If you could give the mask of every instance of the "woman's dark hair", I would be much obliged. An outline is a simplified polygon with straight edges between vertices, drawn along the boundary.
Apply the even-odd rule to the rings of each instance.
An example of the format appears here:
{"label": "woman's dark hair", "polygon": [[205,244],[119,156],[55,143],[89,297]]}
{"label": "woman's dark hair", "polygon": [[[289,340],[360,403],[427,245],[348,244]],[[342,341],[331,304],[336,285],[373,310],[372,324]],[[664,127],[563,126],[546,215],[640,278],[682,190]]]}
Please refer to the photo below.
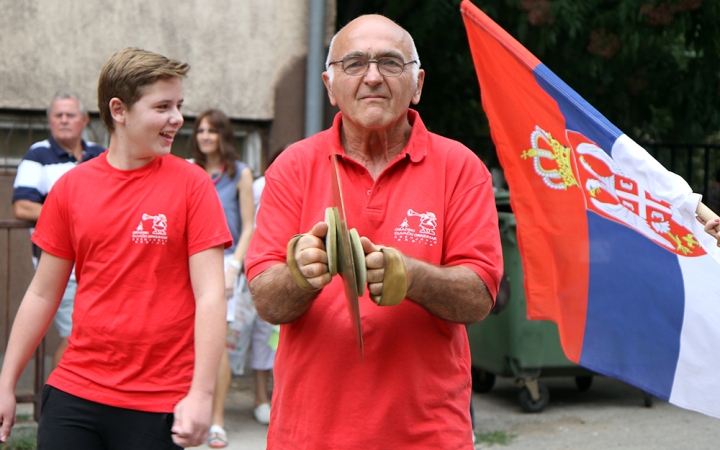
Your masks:
{"label": "woman's dark hair", "polygon": [[235,163],[238,159],[234,146],[234,139],[232,127],[229,119],[226,114],[219,110],[215,109],[209,109],[202,112],[196,119],[193,129],[192,137],[191,141],[193,157],[196,164],[205,169],[207,161],[206,155],[200,151],[197,141],[198,130],[203,119],[207,119],[209,125],[217,131],[219,137],[218,144],[218,151],[222,161],[225,165],[227,176],[231,179],[235,177],[236,171],[236,167]]}

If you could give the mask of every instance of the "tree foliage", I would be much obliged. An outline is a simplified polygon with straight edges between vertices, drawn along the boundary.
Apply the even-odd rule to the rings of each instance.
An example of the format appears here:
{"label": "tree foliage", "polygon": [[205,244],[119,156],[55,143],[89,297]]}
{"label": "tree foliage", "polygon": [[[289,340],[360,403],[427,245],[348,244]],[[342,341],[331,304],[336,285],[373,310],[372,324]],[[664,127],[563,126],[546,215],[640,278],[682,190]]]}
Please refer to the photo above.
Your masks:
{"label": "tree foliage", "polygon": [[[533,53],[554,72],[623,131],[639,140],[681,143],[720,142],[720,25],[720,0],[471,0]],[[488,135],[487,120],[481,110],[479,90],[459,9],[460,0],[338,0],[338,27],[360,14],[379,13],[390,17],[410,32],[415,40],[426,75],[423,97],[418,109],[429,128],[436,132],[454,137]]]}

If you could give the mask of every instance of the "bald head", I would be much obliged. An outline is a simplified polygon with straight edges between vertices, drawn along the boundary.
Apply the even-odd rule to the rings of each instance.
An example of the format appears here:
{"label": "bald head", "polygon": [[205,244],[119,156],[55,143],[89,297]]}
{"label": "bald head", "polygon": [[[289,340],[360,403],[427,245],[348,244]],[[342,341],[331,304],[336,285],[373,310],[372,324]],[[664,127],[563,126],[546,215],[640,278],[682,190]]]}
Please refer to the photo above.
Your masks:
{"label": "bald head", "polygon": [[[414,82],[417,83],[420,66],[420,62],[414,41],[409,33],[403,28],[385,16],[373,14],[361,16],[351,21],[335,34],[331,41],[326,62],[326,72],[328,73],[329,83],[332,84],[334,71],[330,69],[330,62],[342,59],[349,52],[367,52],[370,48],[369,44],[363,45],[364,42],[377,38],[387,39],[398,43],[398,47],[402,51],[404,60],[409,61],[416,60],[418,64],[412,64],[411,68]],[[368,48],[349,48],[352,44],[364,46]],[[379,55],[369,55],[374,58]],[[391,49],[380,49],[382,51]]]}

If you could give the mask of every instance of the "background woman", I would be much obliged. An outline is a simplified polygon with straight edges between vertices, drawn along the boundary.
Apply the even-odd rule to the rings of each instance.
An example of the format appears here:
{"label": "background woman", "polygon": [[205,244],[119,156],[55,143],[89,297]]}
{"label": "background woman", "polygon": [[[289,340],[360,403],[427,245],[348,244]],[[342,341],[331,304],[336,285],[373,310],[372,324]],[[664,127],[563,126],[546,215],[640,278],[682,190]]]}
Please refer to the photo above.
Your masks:
{"label": "background woman", "polygon": [[[253,176],[249,167],[238,159],[234,146],[234,138],[230,121],[222,111],[211,109],[201,113],[196,120],[191,141],[193,149],[194,162],[205,170],[213,181],[222,204],[233,239],[233,246],[225,250],[225,285],[227,298],[232,299],[239,275],[243,269],[243,261],[254,227],[254,202],[252,186]],[[212,424],[207,444],[213,448],[222,448],[227,446],[227,435],[224,429],[224,412],[225,400],[231,381],[231,371],[227,350],[222,357],[213,401]],[[234,302],[228,302],[228,322],[234,320]]]}

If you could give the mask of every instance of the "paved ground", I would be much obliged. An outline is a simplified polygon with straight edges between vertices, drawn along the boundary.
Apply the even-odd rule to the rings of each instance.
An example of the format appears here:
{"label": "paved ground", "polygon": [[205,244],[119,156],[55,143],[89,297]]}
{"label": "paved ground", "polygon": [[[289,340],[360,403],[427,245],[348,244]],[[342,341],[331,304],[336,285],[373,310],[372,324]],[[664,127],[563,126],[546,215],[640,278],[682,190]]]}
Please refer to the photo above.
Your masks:
{"label": "paved ground", "polygon": [[[601,450],[612,449],[639,450],[707,450],[720,448],[720,421],[703,415],[678,408],[656,399],[651,409],[644,406],[642,392],[618,381],[596,376],[590,390],[582,393],[577,390],[573,377],[540,379],[550,390],[550,404],[543,413],[529,414],[522,412],[517,399],[518,389],[511,379],[498,379],[495,388],[487,394],[473,394],[473,403],[476,414],[476,433],[480,439],[492,436],[495,443],[502,438],[510,438],[506,445],[478,442],[475,449],[548,450]],[[267,427],[259,424],[253,419],[253,401],[252,378],[246,376],[234,378],[226,407],[227,429],[230,441],[229,450],[265,450]]]}
{"label": "paved ground", "polygon": [[[473,403],[476,413],[476,434],[481,438],[492,435],[495,439],[512,436],[508,445],[494,444],[493,449],[531,450],[598,450],[615,449],[638,450],[720,449],[720,421],[700,414],[684,410],[656,399],[651,408],[645,408],[641,391],[620,382],[602,377],[595,377],[591,389],[585,393],[578,392],[573,377],[541,379],[550,389],[550,404],[543,413],[529,414],[522,412],[517,399],[518,389],[512,379],[498,379],[495,388],[487,394],[473,394]],[[229,450],[265,450],[266,427],[255,422],[252,413],[252,386],[250,377],[235,378],[227,406],[228,431],[230,442]],[[490,448],[490,444],[478,442],[476,449]]]}
{"label": "paved ground", "polygon": [[[499,379],[491,393],[472,395],[476,414],[476,434],[499,431],[516,436],[506,448],[515,450],[544,449],[580,449],[584,450],[617,449],[649,450],[666,449],[670,450],[685,449],[699,450],[720,448],[720,420],[682,409],[656,399],[650,409],[644,406],[642,392],[619,381],[602,377],[594,377],[593,384],[589,391],[582,393],[578,391],[572,377],[541,379],[550,389],[550,403],[545,411],[538,414],[522,413],[517,398],[518,389],[510,379]],[[487,445],[479,445],[475,448],[487,448]]]}

